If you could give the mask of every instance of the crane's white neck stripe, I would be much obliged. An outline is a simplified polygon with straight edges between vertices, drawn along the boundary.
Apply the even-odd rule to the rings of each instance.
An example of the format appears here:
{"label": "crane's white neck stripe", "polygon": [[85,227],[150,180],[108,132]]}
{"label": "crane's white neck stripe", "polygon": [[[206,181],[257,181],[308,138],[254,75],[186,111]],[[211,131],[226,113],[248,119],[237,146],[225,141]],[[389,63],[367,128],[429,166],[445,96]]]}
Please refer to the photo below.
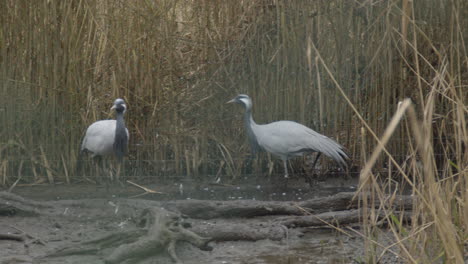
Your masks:
{"label": "crane's white neck stripe", "polygon": [[247,98],[240,98],[242,99],[238,99],[243,102],[248,109],[250,109],[252,105],[250,100]]}

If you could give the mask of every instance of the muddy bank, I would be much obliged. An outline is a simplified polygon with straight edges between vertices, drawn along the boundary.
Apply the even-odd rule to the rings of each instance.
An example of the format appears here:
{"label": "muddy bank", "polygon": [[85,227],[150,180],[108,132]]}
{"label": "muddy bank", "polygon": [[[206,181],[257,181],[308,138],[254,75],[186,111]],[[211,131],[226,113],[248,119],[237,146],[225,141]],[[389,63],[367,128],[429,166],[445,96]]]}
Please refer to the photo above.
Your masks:
{"label": "muddy bank", "polygon": [[[308,208],[309,214],[328,214],[333,217],[329,210],[356,212],[353,204],[345,202],[352,194],[341,193],[334,196],[334,201],[342,200],[341,207],[333,207],[329,197],[278,202],[239,199],[224,201],[207,201],[190,199],[174,200],[151,194],[136,198],[121,198],[140,194],[142,190],[132,189],[125,189],[118,192],[112,191],[104,198],[61,200],[55,191],[52,199],[32,200],[18,198],[23,210],[0,216],[1,225],[0,234],[11,234],[22,236],[23,240],[0,240],[1,263],[103,263],[115,248],[103,247],[97,250],[61,256],[54,253],[64,248],[80,247],[84,243],[114,234],[136,230],[141,212],[147,208],[164,208],[180,215],[181,223],[190,231],[202,237],[209,237],[212,251],[203,251],[200,246],[181,241],[176,244],[175,252],[182,263],[331,263],[352,263],[363,259],[363,242],[359,235],[348,230],[347,235],[341,233],[320,222],[314,224],[310,219],[300,225],[297,219],[304,222],[304,212],[297,208]],[[120,263],[175,263],[167,249],[160,253],[136,260],[129,260]],[[353,220],[342,227],[351,227],[359,231],[358,221]],[[172,196],[183,195],[174,185]],[[300,191],[285,190],[295,196]],[[96,187],[92,186],[85,191],[92,192]],[[206,186],[200,186],[203,193]],[[351,204],[350,209],[343,208]],[[234,186],[233,191],[240,191]],[[223,193],[227,196],[234,195]]]}

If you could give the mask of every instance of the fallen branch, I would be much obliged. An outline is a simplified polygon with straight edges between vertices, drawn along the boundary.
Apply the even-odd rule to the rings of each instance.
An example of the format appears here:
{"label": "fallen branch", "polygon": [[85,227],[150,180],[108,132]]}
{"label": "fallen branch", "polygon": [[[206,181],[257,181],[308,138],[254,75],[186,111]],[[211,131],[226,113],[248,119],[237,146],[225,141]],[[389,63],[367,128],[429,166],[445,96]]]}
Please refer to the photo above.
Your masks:
{"label": "fallen branch", "polygon": [[[243,217],[249,218],[254,217],[270,215],[303,215],[306,213],[321,213],[331,211],[341,211],[359,208],[359,200],[353,200],[355,193],[349,192],[344,192],[331,196],[312,199],[297,203],[293,202],[269,201],[238,200],[234,201],[217,201],[195,200],[187,200],[169,201],[161,205],[166,208],[173,211],[178,211],[192,218],[205,219]],[[407,209],[412,209],[413,197],[409,196],[395,196],[393,203],[394,208],[398,210]],[[375,201],[377,207],[380,201]]]}
{"label": "fallen branch", "polygon": [[[314,215],[294,216],[289,216],[283,217],[276,219],[278,223],[285,226],[289,228],[303,227],[322,226],[326,226],[326,225],[335,227],[336,226],[351,224],[355,223],[359,223],[363,217],[362,213],[363,209],[353,209],[344,211],[328,212]],[[407,223],[411,222],[411,212],[404,212],[396,211],[392,213],[398,217],[403,216],[403,221]],[[384,224],[386,217],[385,212],[380,212],[377,218],[381,220],[377,223],[380,225]]]}
{"label": "fallen branch", "polygon": [[181,200],[177,201],[171,201],[163,203],[163,207],[173,211],[178,211],[187,216],[192,218],[203,219],[244,217],[248,218],[252,217],[270,215],[297,215],[302,214],[301,211],[294,207],[292,202],[256,201],[248,200],[226,201],[187,200]]}
{"label": "fallen branch", "polygon": [[304,227],[319,226],[323,226],[328,224],[333,225],[343,225],[353,223],[358,223],[360,218],[361,213],[360,210],[346,210],[348,211],[328,212],[315,215],[311,215],[288,217],[282,217],[277,219],[276,221],[281,224],[289,228]]}
{"label": "fallen branch", "polygon": [[211,237],[213,241],[221,242],[224,241],[256,241],[266,239],[277,241],[279,241],[286,237],[286,230],[280,225],[273,223],[237,223],[237,224],[225,221],[216,221],[215,223],[205,222],[195,222],[193,229],[193,231],[203,236]]}
{"label": "fallen branch", "polygon": [[25,235],[23,234],[1,234],[0,232],[0,240],[9,240],[18,241],[22,242],[25,241]]}

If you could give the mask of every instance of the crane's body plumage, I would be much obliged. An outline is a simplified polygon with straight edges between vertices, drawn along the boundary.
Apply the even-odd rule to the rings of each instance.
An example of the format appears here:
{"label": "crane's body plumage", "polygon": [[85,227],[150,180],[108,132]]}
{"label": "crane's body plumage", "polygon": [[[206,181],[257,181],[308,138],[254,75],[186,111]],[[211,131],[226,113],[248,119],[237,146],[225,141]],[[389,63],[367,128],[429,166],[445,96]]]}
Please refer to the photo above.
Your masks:
{"label": "crane's body plumage", "polygon": [[259,145],[267,151],[276,155],[283,159],[295,156],[301,156],[306,153],[315,152],[320,152],[338,161],[342,164],[346,164],[341,155],[340,151],[342,147],[331,139],[318,133],[311,129],[301,124],[291,121],[278,121],[263,125],[254,125],[252,129],[256,135]]}
{"label": "crane's body plumage", "polygon": [[[100,120],[102,121],[97,121],[90,125],[87,130],[81,146],[81,151],[86,150],[92,153],[92,157],[99,156],[106,156],[114,154],[114,144],[116,133],[117,120]],[[128,129],[125,128],[127,140],[129,136]]]}
{"label": "crane's body plumage", "polygon": [[125,127],[124,114],[126,110],[126,105],[123,99],[116,99],[112,108],[116,113],[116,120],[105,120],[97,121],[90,125],[87,129],[81,145],[81,154],[85,151],[91,152],[93,158],[114,155],[117,159],[119,163],[117,178],[118,180],[120,169],[120,165],[123,161],[123,158],[127,152],[127,148],[129,139],[129,133],[127,128]]}
{"label": "crane's body plumage", "polygon": [[291,121],[278,121],[267,124],[256,124],[252,117],[251,109],[252,105],[251,99],[246,95],[242,94],[228,102],[235,102],[244,105],[246,110],[244,116],[244,121],[253,155],[259,147],[277,156],[283,160],[284,168],[286,178],[288,175],[286,162],[289,158],[302,155],[308,153],[317,152],[322,153],[338,162],[342,167],[347,165],[345,159],[349,159],[344,151],[342,146],[331,139],[299,123]]}

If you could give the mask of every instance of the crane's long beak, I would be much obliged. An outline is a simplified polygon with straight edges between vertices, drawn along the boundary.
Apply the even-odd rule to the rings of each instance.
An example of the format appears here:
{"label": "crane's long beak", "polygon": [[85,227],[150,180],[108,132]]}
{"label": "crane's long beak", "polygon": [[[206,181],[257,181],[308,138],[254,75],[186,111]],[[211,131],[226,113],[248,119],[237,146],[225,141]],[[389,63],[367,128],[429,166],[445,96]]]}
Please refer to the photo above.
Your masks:
{"label": "crane's long beak", "polygon": [[114,105],[111,107],[111,111],[112,110],[116,109],[116,105]]}
{"label": "crane's long beak", "polygon": [[236,101],[236,99],[233,99],[227,102],[228,103],[235,103]]}

